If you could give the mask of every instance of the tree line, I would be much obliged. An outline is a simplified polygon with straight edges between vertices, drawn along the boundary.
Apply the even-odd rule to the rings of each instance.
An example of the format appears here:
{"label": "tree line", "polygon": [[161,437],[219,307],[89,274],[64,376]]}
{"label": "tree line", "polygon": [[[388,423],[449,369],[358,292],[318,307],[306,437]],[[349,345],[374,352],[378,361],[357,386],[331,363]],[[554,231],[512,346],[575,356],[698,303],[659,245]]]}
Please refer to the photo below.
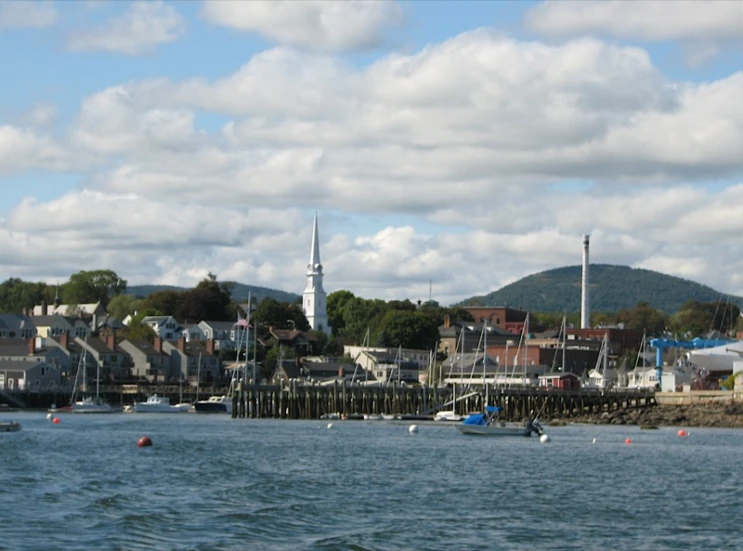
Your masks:
{"label": "tree line", "polygon": [[[181,323],[197,323],[201,321],[231,321],[250,313],[251,322],[264,332],[270,327],[308,331],[310,326],[299,301],[288,303],[266,298],[248,307],[231,300],[232,283],[218,282],[217,276],[211,273],[191,289],[158,291],[141,298],[126,293],[127,282],[110,269],[76,272],[65,283],[54,285],[11,278],[0,284],[0,311],[18,313],[42,303],[53,304],[56,296],[65,304],[102,303],[110,315],[122,320],[131,315],[128,331],[129,338],[154,339],[154,332],[140,321],[143,317],[153,315],[171,315]],[[433,302],[418,304],[405,300],[364,299],[347,290],[340,290],[327,295],[327,311],[332,334],[316,336],[322,352],[337,353],[342,350],[341,342],[360,345],[366,341],[370,346],[433,349],[439,337],[439,329],[447,315],[453,320],[473,321],[472,317],[463,307],[442,307]],[[672,332],[682,338],[699,336],[716,329],[726,334],[741,329],[740,309],[734,304],[692,301],[686,302],[675,314],[667,314],[642,301],[633,309],[623,309],[615,313],[594,312],[591,317],[592,326],[615,326],[622,323],[626,328],[645,331],[650,337]],[[551,313],[532,313],[532,327],[556,328],[561,325],[563,315]],[[568,313],[567,322],[576,326],[580,322],[578,313]]]}

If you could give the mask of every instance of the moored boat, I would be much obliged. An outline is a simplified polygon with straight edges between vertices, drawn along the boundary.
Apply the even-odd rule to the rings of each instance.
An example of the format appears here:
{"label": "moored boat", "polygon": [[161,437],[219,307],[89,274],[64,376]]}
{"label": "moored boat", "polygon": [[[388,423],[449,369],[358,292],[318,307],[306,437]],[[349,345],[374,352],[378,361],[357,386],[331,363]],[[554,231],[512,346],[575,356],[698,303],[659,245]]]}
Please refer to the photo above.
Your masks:
{"label": "moored boat", "polygon": [[543,433],[542,427],[536,420],[528,419],[525,424],[511,423],[507,423],[499,420],[499,414],[503,409],[498,406],[486,406],[484,413],[480,413],[470,414],[461,424],[457,425],[458,430],[464,434],[490,436],[522,436],[529,437],[533,433],[540,435]]}
{"label": "moored boat", "polygon": [[20,423],[12,421],[0,421],[0,432],[16,432],[21,430],[21,426]]}
{"label": "moored boat", "polygon": [[180,413],[188,411],[192,404],[185,404],[171,405],[169,397],[160,396],[156,394],[148,397],[146,401],[142,402],[136,402],[133,407],[133,411],[137,413]]}
{"label": "moored boat", "polygon": [[194,411],[197,413],[223,413],[232,414],[232,401],[230,397],[225,395],[219,396],[211,396],[206,400],[201,400],[194,403]]}

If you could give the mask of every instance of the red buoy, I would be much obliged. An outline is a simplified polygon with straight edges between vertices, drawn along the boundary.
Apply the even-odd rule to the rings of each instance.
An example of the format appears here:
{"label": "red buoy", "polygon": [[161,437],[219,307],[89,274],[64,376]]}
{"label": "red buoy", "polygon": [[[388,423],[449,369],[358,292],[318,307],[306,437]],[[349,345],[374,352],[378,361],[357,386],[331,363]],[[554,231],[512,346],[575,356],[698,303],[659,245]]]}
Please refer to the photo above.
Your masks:
{"label": "red buoy", "polygon": [[633,441],[629,438],[626,438],[625,440],[625,444],[631,444],[632,442]]}
{"label": "red buoy", "polygon": [[143,436],[138,440],[137,445],[139,447],[145,447],[152,446],[152,442],[150,438],[146,436]]}
{"label": "red buoy", "polygon": [[52,423],[54,424],[58,424],[60,423],[60,419],[56,417],[52,418]]}
{"label": "red buoy", "polygon": [[687,436],[687,432],[685,430],[681,429],[677,432],[678,437],[685,437]]}

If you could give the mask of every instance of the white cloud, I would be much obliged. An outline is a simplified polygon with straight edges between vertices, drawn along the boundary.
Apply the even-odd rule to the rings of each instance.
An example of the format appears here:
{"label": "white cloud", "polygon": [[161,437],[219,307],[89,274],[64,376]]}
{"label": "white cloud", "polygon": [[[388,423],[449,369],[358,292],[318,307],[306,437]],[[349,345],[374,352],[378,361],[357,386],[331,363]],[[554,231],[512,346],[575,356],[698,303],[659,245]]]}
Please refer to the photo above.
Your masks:
{"label": "white cloud", "polygon": [[175,8],[158,0],[152,1],[134,1],[127,11],[108,20],[102,28],[77,32],[70,36],[69,45],[71,49],[83,51],[106,51],[134,55],[150,53],[159,45],[176,41],[186,30],[185,20]]}
{"label": "white cloud", "polygon": [[19,28],[46,28],[52,26],[57,22],[58,16],[57,10],[51,1],[5,1],[0,3],[0,29]]}
{"label": "white cloud", "polygon": [[614,0],[587,0],[579,3],[568,1],[552,0],[541,3],[527,12],[525,18],[527,28],[544,36],[560,38],[589,35],[610,35],[623,38],[650,41],[681,41],[684,45],[683,52],[690,67],[697,68],[718,54],[722,44],[732,42],[743,46],[743,6],[739,1],[723,0],[689,1],[685,0],[650,0],[636,1]]}
{"label": "white cloud", "polygon": [[41,127],[46,126],[54,120],[57,110],[54,104],[41,102],[35,105],[27,112],[23,118],[31,125]]}
{"label": "white cloud", "polygon": [[70,168],[73,162],[67,151],[48,135],[39,134],[29,129],[20,128],[8,125],[0,125],[0,176],[18,171],[34,168],[44,168],[64,170]]}
{"label": "white cloud", "polygon": [[725,0],[690,1],[684,0],[645,0],[636,2],[620,0],[586,0],[579,3],[555,0],[541,3],[526,14],[526,24],[533,31],[547,35],[564,37],[595,33],[605,33],[620,37],[648,40],[688,40],[695,41],[743,37],[743,7],[740,2]]}
{"label": "white cloud", "polygon": [[[0,172],[69,163],[71,149],[79,159],[100,163],[85,181],[85,188],[52,201],[26,199],[0,224],[0,264],[8,274],[56,280],[84,268],[110,267],[134,283],[193,284],[205,274],[301,293],[310,242],[311,208],[319,210],[327,290],[345,288],[365,297],[427,299],[430,278],[435,298],[445,303],[493,290],[529,273],[580,262],[582,233],[592,234],[592,261],[652,267],[698,280],[724,291],[743,294],[743,262],[735,251],[743,226],[737,207],[743,198],[741,151],[743,147],[743,72],[704,83],[674,82],[660,73],[644,50],[584,39],[553,46],[510,40],[480,29],[408,54],[389,55],[361,69],[333,57],[278,48],[258,53],[232,74],[218,80],[139,81],[106,88],[85,98],[63,146],[38,131],[0,126]],[[204,131],[203,120],[213,114],[228,120],[219,131]]]}
{"label": "white cloud", "polygon": [[400,23],[403,15],[401,7],[394,1],[366,2],[358,1],[314,0],[292,1],[278,0],[241,2],[228,0],[205,0],[201,15],[212,23],[245,31],[254,32],[270,40],[283,44],[319,51],[339,51],[362,50],[378,46],[384,41],[383,31],[386,26]]}

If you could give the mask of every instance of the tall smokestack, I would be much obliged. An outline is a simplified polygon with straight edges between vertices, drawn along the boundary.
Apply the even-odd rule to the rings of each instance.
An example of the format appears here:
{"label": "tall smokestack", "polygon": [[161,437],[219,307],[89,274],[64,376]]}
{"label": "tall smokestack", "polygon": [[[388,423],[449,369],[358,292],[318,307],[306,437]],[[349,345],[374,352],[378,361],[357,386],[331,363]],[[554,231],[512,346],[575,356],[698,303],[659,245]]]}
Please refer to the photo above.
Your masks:
{"label": "tall smokestack", "polygon": [[590,314],[589,291],[589,235],[583,235],[583,254],[582,277],[582,282],[581,287],[582,291],[581,306],[581,328],[585,329],[590,327]]}

